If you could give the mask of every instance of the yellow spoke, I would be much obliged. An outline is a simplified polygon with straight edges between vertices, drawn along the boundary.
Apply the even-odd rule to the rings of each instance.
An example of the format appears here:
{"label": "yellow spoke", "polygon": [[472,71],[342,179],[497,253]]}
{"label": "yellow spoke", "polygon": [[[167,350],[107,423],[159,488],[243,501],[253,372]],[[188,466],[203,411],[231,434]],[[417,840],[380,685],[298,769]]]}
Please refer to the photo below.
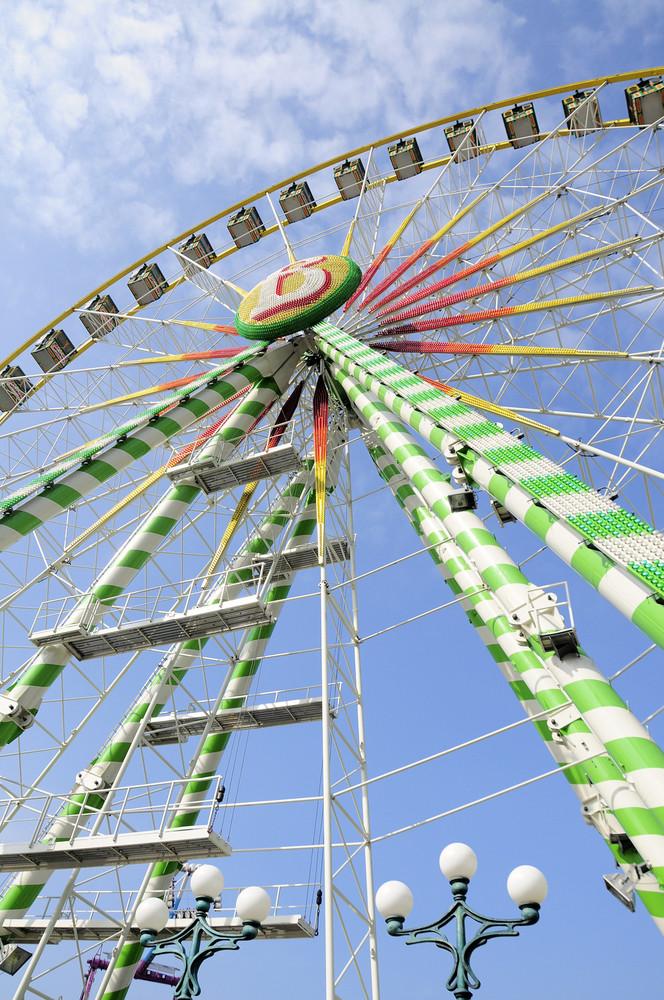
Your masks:
{"label": "yellow spoke", "polygon": [[201,588],[203,590],[207,589],[214,575],[215,571],[229,544],[232,539],[252,497],[258,484],[258,481],[254,481],[247,484],[226,529],[218,547],[208,567],[207,574]]}
{"label": "yellow spoke", "polygon": [[169,465],[164,465],[149,476],[139,485],[92,525],[86,529],[71,543],[63,550],[63,557],[68,555],[76,549],[89,537],[97,531],[134,500],[145,492],[164,475]]}

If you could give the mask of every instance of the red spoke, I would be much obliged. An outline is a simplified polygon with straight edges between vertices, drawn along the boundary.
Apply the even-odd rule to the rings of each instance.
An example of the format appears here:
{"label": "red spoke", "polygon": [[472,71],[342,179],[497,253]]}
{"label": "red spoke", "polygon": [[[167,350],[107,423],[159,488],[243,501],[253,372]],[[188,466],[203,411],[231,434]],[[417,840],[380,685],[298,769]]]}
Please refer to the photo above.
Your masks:
{"label": "red spoke", "polygon": [[380,342],[380,349],[400,353],[439,354],[482,354],[491,353],[494,349],[494,345],[476,344],[469,344],[457,342],[438,343],[430,341],[407,341],[390,341]]}
{"label": "red spoke", "polygon": [[328,417],[328,394],[323,377],[319,376],[313,400],[313,419],[316,503],[319,543],[319,559],[324,560],[322,545],[324,539],[326,468]]}

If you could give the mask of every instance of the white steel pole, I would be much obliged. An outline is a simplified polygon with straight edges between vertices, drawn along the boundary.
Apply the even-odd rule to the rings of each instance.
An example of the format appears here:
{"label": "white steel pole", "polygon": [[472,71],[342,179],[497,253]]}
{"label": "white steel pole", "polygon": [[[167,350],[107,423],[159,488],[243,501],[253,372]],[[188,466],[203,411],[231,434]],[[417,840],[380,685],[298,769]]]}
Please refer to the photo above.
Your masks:
{"label": "white steel pole", "polygon": [[[325,496],[327,445],[327,394],[321,375],[314,396],[314,435],[318,560],[320,572],[320,637],[321,659],[321,694],[325,701],[329,690],[330,674],[328,640],[328,587],[326,570],[325,535]],[[322,715],[321,737],[322,741],[323,823],[323,843],[325,950],[325,1000],[335,1000],[334,925],[334,892],[332,846],[331,736],[330,731],[330,713],[324,709]]]}
{"label": "white steel pole", "polygon": [[[323,808],[324,892],[325,943],[326,972],[325,976],[326,990],[326,1000],[334,1000],[335,994],[333,915],[334,915],[332,846],[332,803],[330,757],[330,717],[328,711],[322,710],[322,760]],[[328,588],[324,552],[324,528],[319,535],[323,552],[319,552],[320,584],[321,684],[324,699],[329,689],[329,673],[327,619],[327,604]]]}
{"label": "white steel pole", "polygon": [[24,997],[43,952],[49,942],[51,934],[80,872],[80,868],[73,868],[60,898],[46,926],[38,944],[24,972],[17,990],[14,996],[14,1000],[20,1000]]}
{"label": "white steel pole", "polygon": [[364,718],[359,629],[359,613],[357,591],[357,579],[352,497],[352,491],[349,444],[345,447],[346,457],[346,491],[347,523],[350,557],[349,562],[352,618],[353,632],[352,636],[357,706],[357,729],[360,766],[362,815],[365,844],[364,848],[366,891],[366,910],[369,924],[370,968],[372,1000],[380,1000],[375,904],[368,783],[365,722]]}

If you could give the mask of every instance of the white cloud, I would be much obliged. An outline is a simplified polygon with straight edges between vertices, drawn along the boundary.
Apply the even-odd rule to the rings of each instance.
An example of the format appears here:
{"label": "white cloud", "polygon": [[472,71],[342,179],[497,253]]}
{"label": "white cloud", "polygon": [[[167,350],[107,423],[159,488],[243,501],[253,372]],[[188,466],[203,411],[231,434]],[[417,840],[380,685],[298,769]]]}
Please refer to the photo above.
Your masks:
{"label": "white cloud", "polygon": [[[496,95],[520,90],[530,63],[510,40],[515,18],[499,0],[428,0],[337,0],[292,0],[284,5],[262,0],[231,3],[202,0],[185,6],[174,0],[33,0],[3,7],[5,71],[0,86],[0,129],[3,135],[0,182],[13,206],[13,223],[65,234],[85,247],[110,238],[119,226],[147,242],[158,224],[170,225],[178,210],[172,185],[217,184],[259,178],[263,182],[363,141]],[[107,218],[105,227],[98,226],[100,212]]]}

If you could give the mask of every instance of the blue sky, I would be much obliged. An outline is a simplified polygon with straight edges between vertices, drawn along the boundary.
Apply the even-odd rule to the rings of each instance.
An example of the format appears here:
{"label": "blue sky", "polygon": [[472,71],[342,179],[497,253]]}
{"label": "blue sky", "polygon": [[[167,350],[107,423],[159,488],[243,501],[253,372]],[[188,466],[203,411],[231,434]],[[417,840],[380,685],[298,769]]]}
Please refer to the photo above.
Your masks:
{"label": "blue sky", "polygon": [[[659,1],[532,2],[367,0],[213,3],[59,0],[5,4],[0,13],[2,69],[0,76],[0,215],[2,219],[0,310],[3,347],[19,344],[71,302],[134,259],[247,193],[356,145],[468,107],[562,83],[662,63],[664,12]],[[481,855],[474,906],[510,912],[503,881],[514,865],[529,861],[547,870],[552,898],[539,927],[526,929],[518,942],[495,943],[487,948],[484,994],[501,1000],[525,994],[527,978],[538,998],[623,998],[661,977],[663,945],[642,907],[634,917],[607,896],[600,882],[612,861],[596,834],[582,824],[573,795],[541,785],[529,797],[519,792],[402,849],[388,844],[377,859],[376,884],[390,877],[406,878],[416,894],[415,920],[423,922],[447,904],[445,887],[437,873],[436,840],[469,839]],[[476,662],[483,654],[479,644],[456,656],[456,626],[422,625],[416,641],[440,646],[442,634],[454,661],[453,678],[433,682],[410,668],[411,638],[380,640],[368,649],[368,670],[378,672],[383,658],[399,655],[404,665],[405,691],[396,691],[391,715],[384,699],[366,712],[381,751],[371,770],[381,771],[459,740],[464,716],[477,712],[472,733],[518,718],[518,705]],[[384,998],[440,996],[445,957],[385,940]],[[462,801],[468,777],[486,770],[486,761],[471,757],[466,769],[404,784],[379,807],[377,826],[399,822],[393,801],[401,801],[406,819],[436,811],[427,798],[434,784],[442,803]],[[378,597],[368,591],[368,631],[405,612],[412,592],[431,606],[448,599],[434,569],[423,562]],[[552,766],[533,735],[533,757],[524,761],[522,745],[508,737],[498,753],[497,782],[509,783]],[[630,656],[631,638],[593,650],[609,674]],[[404,696],[422,720],[406,749],[398,738]],[[590,625],[602,620],[603,605],[578,584],[572,587]],[[398,552],[411,543],[396,511],[386,526]],[[454,706],[440,732],[441,705]],[[634,969],[647,969],[642,985]]]}
{"label": "blue sky", "polygon": [[3,59],[0,100],[3,147],[0,176],[3,241],[2,299],[17,337],[27,334],[43,319],[131,260],[234,199],[239,186],[248,191],[358,144],[449,112],[555,83],[659,64],[663,19],[657,0],[637,4],[546,2],[534,11],[533,4],[470,0],[466,3],[364,2],[214,3],[204,0],[191,6],[172,2],[64,2],[5,4],[0,17]]}

